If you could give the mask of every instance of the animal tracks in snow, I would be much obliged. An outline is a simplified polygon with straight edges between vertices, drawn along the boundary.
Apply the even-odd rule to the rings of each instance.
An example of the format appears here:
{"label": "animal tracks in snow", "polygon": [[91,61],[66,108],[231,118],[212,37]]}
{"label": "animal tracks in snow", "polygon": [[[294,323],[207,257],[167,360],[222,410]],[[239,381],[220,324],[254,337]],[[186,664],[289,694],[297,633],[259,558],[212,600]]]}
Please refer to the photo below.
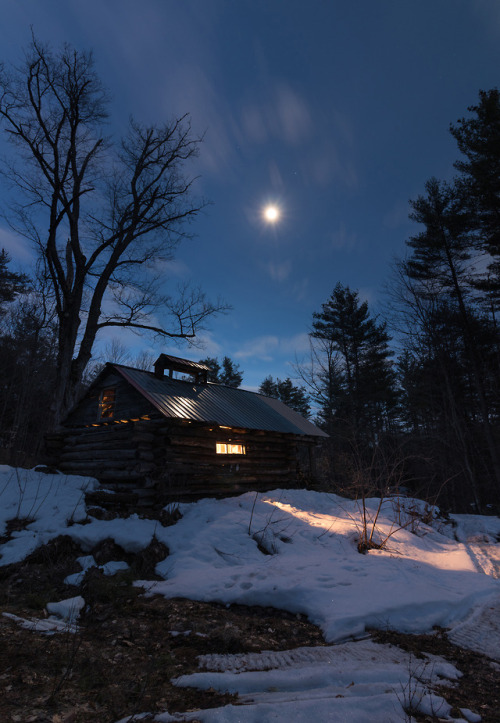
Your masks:
{"label": "animal tracks in snow", "polygon": [[330,576],[318,576],[317,579],[321,587],[328,589],[334,588],[338,586],[351,586],[353,582],[347,581],[340,581],[336,580]]}
{"label": "animal tracks in snow", "polygon": [[236,574],[231,575],[229,579],[224,584],[225,589],[231,589],[237,585],[244,590],[248,590],[253,587],[253,583],[252,578],[256,580],[261,581],[267,579],[266,575],[251,572],[248,577],[244,579],[240,582],[242,575]]}

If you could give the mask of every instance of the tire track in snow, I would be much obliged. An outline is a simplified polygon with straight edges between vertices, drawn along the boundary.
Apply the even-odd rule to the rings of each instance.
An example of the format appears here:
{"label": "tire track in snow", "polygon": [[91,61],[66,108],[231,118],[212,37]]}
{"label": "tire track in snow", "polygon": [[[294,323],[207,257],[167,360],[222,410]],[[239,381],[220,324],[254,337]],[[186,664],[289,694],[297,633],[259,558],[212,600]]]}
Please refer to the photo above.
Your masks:
{"label": "tire track in snow", "polygon": [[301,647],[294,649],[282,651],[263,651],[259,653],[224,655],[210,654],[199,656],[198,661],[200,667],[213,672],[234,672],[259,671],[275,669],[283,669],[321,663],[335,663],[335,666],[341,666],[347,663],[368,661],[372,660],[387,663],[396,663],[400,661],[401,651],[391,645],[381,645],[368,640],[340,644],[332,646],[310,647]]}
{"label": "tire track in snow", "polygon": [[[500,661],[500,595],[480,608],[473,611],[471,615],[463,622],[454,627],[448,634],[449,640],[456,645],[484,654],[496,661]],[[500,545],[471,543],[465,543],[471,558],[479,571],[496,579],[500,579]]]}
{"label": "tire track in snow", "polygon": [[479,570],[497,579],[500,579],[500,545],[484,544],[467,543],[466,546],[474,563]]}

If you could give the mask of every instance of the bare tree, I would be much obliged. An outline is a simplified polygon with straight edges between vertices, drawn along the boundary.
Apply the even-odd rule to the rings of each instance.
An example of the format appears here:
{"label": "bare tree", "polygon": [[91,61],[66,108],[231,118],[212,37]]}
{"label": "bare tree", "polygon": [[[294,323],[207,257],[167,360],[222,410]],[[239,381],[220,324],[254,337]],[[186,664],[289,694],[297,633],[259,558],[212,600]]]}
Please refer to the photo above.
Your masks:
{"label": "bare tree", "polygon": [[[13,163],[5,165],[9,176],[22,195],[22,202],[13,205],[9,219],[14,229],[36,243],[42,268],[50,281],[58,320],[57,381],[54,398],[53,423],[57,423],[72,404],[99,330],[107,326],[126,327],[176,339],[193,339],[207,317],[224,308],[222,302],[210,303],[199,289],[180,288],[174,296],[162,296],[158,273],[162,261],[171,259],[178,242],[187,235],[185,226],[205,204],[192,201],[190,191],[194,179],[186,177],[184,169],[197,154],[201,139],[193,137],[187,116],[156,126],[144,126],[131,119],[127,136],[116,146],[104,134],[108,97],[94,69],[92,54],[80,52],[66,45],[56,54],[33,38],[22,66],[0,71],[0,117],[15,151]],[[168,317],[160,320],[158,312]]]}

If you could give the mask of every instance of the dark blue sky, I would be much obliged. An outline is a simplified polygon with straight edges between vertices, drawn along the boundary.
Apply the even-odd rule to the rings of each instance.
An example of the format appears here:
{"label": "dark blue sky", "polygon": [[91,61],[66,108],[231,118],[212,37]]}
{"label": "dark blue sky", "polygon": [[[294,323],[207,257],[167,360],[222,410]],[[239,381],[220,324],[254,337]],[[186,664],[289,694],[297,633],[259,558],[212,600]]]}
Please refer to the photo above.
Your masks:
{"label": "dark blue sky", "polygon": [[[183,244],[171,269],[173,283],[190,277],[212,296],[222,295],[234,310],[212,323],[205,350],[162,349],[196,359],[208,355],[229,355],[242,365],[245,386],[256,387],[267,374],[283,378],[294,374],[291,363],[305,354],[313,310],[319,310],[338,281],[357,290],[377,312],[394,255],[404,256],[406,238],[415,230],[408,220],[408,200],[421,192],[428,177],[451,178],[457,150],[447,129],[477,101],[478,90],[500,85],[500,3],[496,0],[234,0],[31,0],[2,0],[0,57],[16,63],[30,38],[30,24],[39,38],[56,46],[65,40],[81,49],[93,49],[97,70],[113,94],[111,131],[121,132],[130,114],[145,122],[157,122],[189,112],[196,131],[206,136],[193,172],[200,175],[196,191],[213,203],[192,227],[197,237]],[[0,221],[0,241],[19,263],[27,258],[24,247]],[[282,208],[282,219],[272,227],[262,222],[261,209],[271,199]],[[126,337],[125,342],[138,346],[137,337]]]}

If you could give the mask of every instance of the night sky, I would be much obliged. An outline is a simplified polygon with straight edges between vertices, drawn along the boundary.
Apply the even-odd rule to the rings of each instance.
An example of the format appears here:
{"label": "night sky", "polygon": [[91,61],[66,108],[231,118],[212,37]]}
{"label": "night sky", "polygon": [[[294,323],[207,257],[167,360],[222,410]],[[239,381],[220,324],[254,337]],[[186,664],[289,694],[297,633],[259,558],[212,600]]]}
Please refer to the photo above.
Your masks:
{"label": "night sky", "polygon": [[[189,278],[204,288],[210,297],[222,296],[234,309],[212,322],[204,350],[154,345],[128,333],[121,340],[135,349],[159,350],[193,358],[229,355],[244,370],[244,386],[255,389],[265,376],[294,377],[293,362],[306,354],[313,311],[320,309],[338,281],[358,291],[375,313],[381,310],[392,258],[405,254],[405,239],[417,230],[408,219],[408,200],[420,194],[428,177],[451,179],[458,149],[447,129],[477,101],[478,91],[500,85],[500,2],[494,0],[144,0],[1,0],[0,59],[17,63],[30,39],[30,24],[38,38],[57,47],[64,41],[94,52],[96,69],[112,94],[110,132],[122,133],[130,114],[143,122],[159,122],[190,112],[195,132],[206,136],[192,173],[200,176],[194,191],[212,203],[193,225],[194,239],[183,242],[170,269],[170,285]],[[9,249],[15,267],[30,262],[28,243],[15,237],[0,219],[0,245]],[[265,223],[261,211],[271,201],[282,211],[275,224]]]}

